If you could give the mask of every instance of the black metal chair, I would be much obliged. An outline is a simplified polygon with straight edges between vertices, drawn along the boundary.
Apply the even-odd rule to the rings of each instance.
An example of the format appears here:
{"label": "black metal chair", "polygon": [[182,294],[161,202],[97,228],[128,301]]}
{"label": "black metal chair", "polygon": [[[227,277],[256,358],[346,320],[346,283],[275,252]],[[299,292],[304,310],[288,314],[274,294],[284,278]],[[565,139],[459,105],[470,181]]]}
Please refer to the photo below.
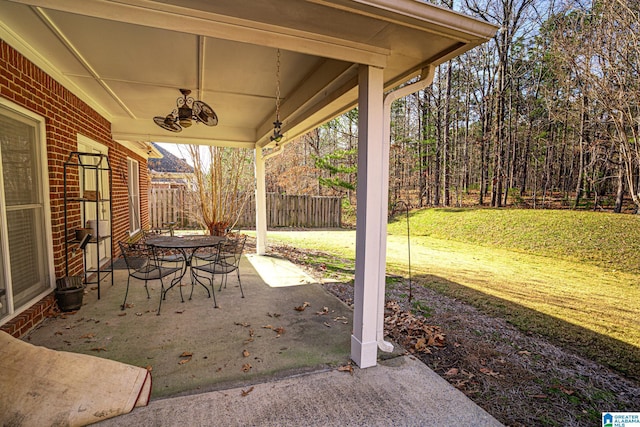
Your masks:
{"label": "black metal chair", "polygon": [[240,235],[233,238],[229,238],[223,241],[215,247],[215,251],[209,252],[207,257],[194,257],[194,261],[191,266],[192,284],[192,294],[195,281],[206,286],[202,280],[206,280],[211,287],[214,300],[214,305],[217,309],[217,302],[215,297],[214,286],[215,275],[222,275],[219,291],[221,291],[223,284],[226,289],[227,276],[235,271],[241,292],[242,299],[244,296],[241,280],[239,266],[240,261],[246,240],[247,235]]}
{"label": "black metal chair", "polygon": [[[231,257],[232,255],[223,252],[219,253],[217,245],[214,247],[210,247],[197,251],[193,254],[193,258],[198,260],[209,261],[214,261],[219,258]],[[225,231],[225,237],[228,239],[232,239],[241,238],[242,236],[240,228],[227,228]]]}
{"label": "black metal chair", "polygon": [[168,263],[162,257],[155,248],[142,244],[131,244],[118,242],[120,249],[128,270],[127,286],[123,303],[121,306],[122,311],[126,308],[126,302],[131,278],[142,280],[147,294],[147,298],[150,298],[147,282],[154,280],[159,280],[161,285],[160,300],[157,315],[160,315],[162,300],[165,299],[167,290],[165,289],[163,279],[169,276],[173,275],[170,286],[167,289],[171,288],[182,275],[184,258],[172,260]]}

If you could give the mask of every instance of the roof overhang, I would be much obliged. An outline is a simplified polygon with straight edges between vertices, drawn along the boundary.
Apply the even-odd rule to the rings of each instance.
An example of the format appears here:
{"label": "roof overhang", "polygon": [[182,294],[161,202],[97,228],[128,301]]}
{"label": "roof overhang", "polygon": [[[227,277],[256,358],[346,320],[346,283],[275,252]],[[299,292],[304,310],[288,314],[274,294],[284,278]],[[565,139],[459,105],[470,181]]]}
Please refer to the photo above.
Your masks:
{"label": "roof overhang", "polygon": [[[117,0],[0,0],[0,37],[10,44],[111,122],[114,139],[144,153],[152,141],[254,148],[268,146],[275,116],[276,72],[276,50],[281,50],[280,88],[281,94],[280,118],[286,138],[291,140],[357,105],[358,67],[364,65],[383,68],[386,89],[391,89],[418,75],[430,65],[438,65],[488,40],[497,32],[494,26],[439,7],[413,0],[265,0],[248,3],[235,0]],[[219,124],[213,128],[198,124],[177,133],[169,132],[153,124],[152,117],[167,114],[175,107],[180,88],[191,89],[194,97],[208,103],[219,116]]]}

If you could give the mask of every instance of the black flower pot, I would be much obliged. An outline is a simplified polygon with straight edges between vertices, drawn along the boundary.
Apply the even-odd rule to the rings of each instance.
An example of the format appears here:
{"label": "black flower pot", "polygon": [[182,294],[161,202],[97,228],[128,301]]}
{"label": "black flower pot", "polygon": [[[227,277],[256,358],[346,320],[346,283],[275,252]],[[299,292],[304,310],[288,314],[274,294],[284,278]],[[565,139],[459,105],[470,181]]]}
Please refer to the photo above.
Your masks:
{"label": "black flower pot", "polygon": [[57,289],[55,291],[55,295],[59,309],[62,311],[74,311],[80,309],[82,305],[83,298],[84,292],[84,288],[80,287],[81,288]]}

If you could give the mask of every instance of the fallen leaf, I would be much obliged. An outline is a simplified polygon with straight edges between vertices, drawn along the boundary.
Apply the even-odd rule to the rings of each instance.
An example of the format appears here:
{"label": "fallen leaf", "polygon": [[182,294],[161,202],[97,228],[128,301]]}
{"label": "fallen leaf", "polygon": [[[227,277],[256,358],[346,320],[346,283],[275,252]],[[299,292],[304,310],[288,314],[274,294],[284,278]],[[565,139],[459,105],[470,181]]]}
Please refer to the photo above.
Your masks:
{"label": "fallen leaf", "polygon": [[306,302],[305,302],[300,306],[295,307],[295,310],[299,311],[303,311],[307,308],[306,307],[310,306],[310,303]]}
{"label": "fallen leaf", "polygon": [[146,368],[146,369],[148,372],[152,372],[153,369],[151,365],[147,365]]}
{"label": "fallen leaf", "polygon": [[189,357],[184,359],[183,359],[178,362],[180,366],[181,365],[182,365],[190,361],[191,359],[191,357]]}
{"label": "fallen leaf", "polygon": [[194,354],[190,352],[186,352],[186,351],[182,353],[179,357],[192,357],[193,355]]}
{"label": "fallen leaf", "polygon": [[282,315],[279,313],[268,313],[266,314],[270,317],[277,318],[278,318]]}
{"label": "fallen leaf", "polygon": [[63,335],[63,332],[59,331],[57,331],[53,334],[56,335]]}
{"label": "fallen leaf", "polygon": [[458,380],[453,383],[454,387],[458,389],[463,390],[469,382],[468,380]]}
{"label": "fallen leaf", "polygon": [[325,315],[329,313],[329,308],[325,306],[322,311],[319,311],[315,313],[318,315]]}
{"label": "fallen leaf", "polygon": [[265,325],[263,326],[262,327],[262,328],[267,329],[273,329],[273,326],[271,325]]}
{"label": "fallen leaf", "polygon": [[241,390],[241,396],[244,397],[245,397],[254,390],[254,388],[253,386],[246,390]]}
{"label": "fallen leaf", "polygon": [[234,322],[235,325],[245,327],[247,327],[251,325],[245,322],[242,323],[238,322]]}
{"label": "fallen leaf", "polygon": [[349,372],[352,376],[353,374],[353,369],[352,365],[348,364],[343,366],[342,366],[338,368],[338,371],[341,372]]}
{"label": "fallen leaf", "polygon": [[488,368],[481,368],[480,371],[482,373],[489,376],[498,377],[500,374]]}
{"label": "fallen leaf", "polygon": [[323,322],[323,325],[327,327],[331,328],[331,325],[329,323],[325,322]]}
{"label": "fallen leaf", "polygon": [[119,313],[118,316],[123,317],[121,316],[125,316],[128,314],[125,312],[121,312],[123,313]]}
{"label": "fallen leaf", "polygon": [[284,333],[285,331],[286,330],[282,327],[278,327],[273,329],[278,335],[278,336]]}
{"label": "fallen leaf", "polygon": [[249,363],[247,363],[242,366],[242,371],[244,372],[248,372],[252,367]]}
{"label": "fallen leaf", "polygon": [[559,389],[564,393],[568,395],[572,395],[576,392],[574,390],[568,389],[562,386],[560,386]]}
{"label": "fallen leaf", "polygon": [[176,314],[180,314],[184,313],[184,310],[176,310],[175,312]]}
{"label": "fallen leaf", "polygon": [[522,355],[526,355],[527,356],[531,355],[531,352],[524,350],[520,350],[522,351],[518,351],[518,354]]}
{"label": "fallen leaf", "polygon": [[98,352],[103,351],[107,351],[106,348],[102,347],[94,347],[96,348],[91,348],[91,351],[95,351]]}
{"label": "fallen leaf", "polygon": [[448,376],[454,376],[458,374],[459,373],[459,369],[457,368],[451,368],[443,375]]}
{"label": "fallen leaf", "polygon": [[248,352],[246,349],[244,349],[242,355],[243,353],[243,357],[245,357],[245,358],[250,356],[249,350]]}
{"label": "fallen leaf", "polygon": [[141,316],[144,314],[141,312],[136,312],[136,314],[135,312],[136,316]]}

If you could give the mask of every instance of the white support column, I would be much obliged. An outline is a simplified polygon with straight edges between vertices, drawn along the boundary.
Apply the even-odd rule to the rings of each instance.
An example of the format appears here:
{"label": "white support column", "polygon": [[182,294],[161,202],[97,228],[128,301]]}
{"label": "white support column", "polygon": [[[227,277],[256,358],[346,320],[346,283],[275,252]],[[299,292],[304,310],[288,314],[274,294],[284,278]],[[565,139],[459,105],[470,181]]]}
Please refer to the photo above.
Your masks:
{"label": "white support column", "polygon": [[267,231],[266,208],[266,195],[265,172],[265,160],[262,154],[262,148],[258,147],[255,150],[255,172],[256,192],[255,196],[256,210],[256,253],[259,255],[265,255],[267,251]]}
{"label": "white support column", "polygon": [[386,223],[387,218],[381,214],[383,210],[381,204],[386,203],[387,195],[383,195],[384,181],[388,180],[388,174],[384,175],[383,142],[383,69],[360,65],[359,76],[359,114],[358,171],[355,280],[354,287],[354,308],[353,331],[351,339],[351,358],[361,368],[375,366],[377,362],[377,339],[376,328],[379,309],[378,304],[379,288],[384,289],[385,283],[384,270],[379,269],[379,263],[385,258],[381,250],[381,239],[386,239],[386,235],[381,236],[382,222]]}

